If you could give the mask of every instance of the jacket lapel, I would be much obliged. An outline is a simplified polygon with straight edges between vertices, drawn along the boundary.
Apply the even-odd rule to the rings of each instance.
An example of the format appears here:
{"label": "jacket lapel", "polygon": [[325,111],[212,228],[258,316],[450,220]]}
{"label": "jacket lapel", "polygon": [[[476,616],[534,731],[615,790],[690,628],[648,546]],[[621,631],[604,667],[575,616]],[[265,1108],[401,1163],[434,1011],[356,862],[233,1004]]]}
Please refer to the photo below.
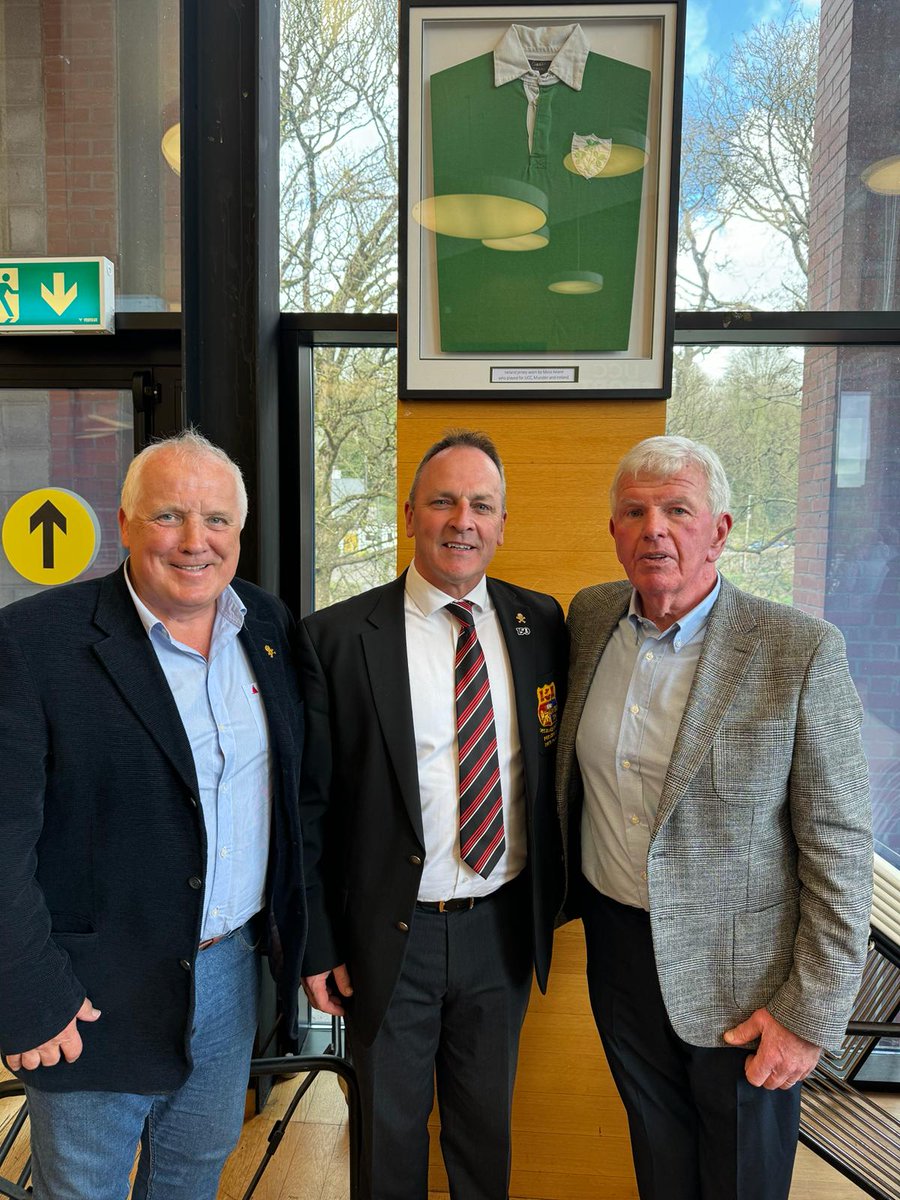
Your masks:
{"label": "jacket lapel", "polygon": [[424,838],[415,748],[413,719],[409,680],[404,608],[405,571],[399,578],[380,592],[374,607],[368,616],[369,627],[361,635],[364,656],[375,709],[398,782],[401,795],[415,833],[424,850]]}
{"label": "jacket lapel", "polygon": [[711,612],[698,665],[672,753],[653,831],[654,836],[683,797],[705,758],[709,755],[714,737],[737,696],[760,641],[754,617],[738,591],[723,578],[721,593]]}
{"label": "jacket lapel", "polygon": [[275,653],[269,655],[265,648],[275,649],[282,642],[274,624],[254,617],[248,607],[241,630],[238,636],[248,656],[264,703],[266,719],[272,746],[280,764],[288,761],[293,738],[290,729],[289,716],[284,709],[284,702],[287,692],[283,682],[282,673],[286,669],[285,664]]}
{"label": "jacket lapel", "polygon": [[127,704],[133,711],[194,796],[199,792],[192,753],[175,702],[147,635],[139,619],[126,585],[123,566],[102,580],[94,618],[95,625],[108,635],[105,639],[94,644],[93,651]]}
{"label": "jacket lapel", "polygon": [[[489,578],[487,588],[496,612],[505,643],[513,681],[513,701],[515,705],[524,771],[525,787],[529,811],[533,805],[539,776],[538,739],[532,734],[538,722],[534,641],[537,632],[530,624],[530,616],[525,605],[519,603],[514,594]],[[530,633],[518,633],[517,630],[531,629]],[[520,614],[525,618],[524,623],[516,619]]]}
{"label": "jacket lapel", "polygon": [[558,793],[562,797],[568,797],[575,760],[575,741],[589,690],[602,654],[616,626],[627,608],[631,594],[631,585],[622,583],[621,592],[607,593],[602,600],[599,596],[592,615],[593,620],[579,629],[580,642],[577,654],[572,655],[569,680],[560,732],[559,750],[560,774]]}

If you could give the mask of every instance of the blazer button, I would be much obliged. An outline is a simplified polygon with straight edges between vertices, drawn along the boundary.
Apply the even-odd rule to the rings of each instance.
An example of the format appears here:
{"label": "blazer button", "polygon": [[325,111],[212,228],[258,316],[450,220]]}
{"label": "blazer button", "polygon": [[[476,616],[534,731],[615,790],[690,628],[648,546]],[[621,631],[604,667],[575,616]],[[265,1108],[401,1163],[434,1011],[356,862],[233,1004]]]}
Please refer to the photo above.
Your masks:
{"label": "blazer button", "polygon": [[189,803],[192,807],[197,808],[198,806],[198,802],[195,796],[191,794],[188,794],[187,799]]}
{"label": "blazer button", "polygon": [[193,969],[190,961],[183,958],[179,960],[179,964],[185,971],[189,972]]}
{"label": "blazer button", "polygon": [[408,861],[411,865],[416,866],[422,866],[422,860],[420,856],[414,854],[409,856]]}
{"label": "blazer button", "polygon": [[402,921],[396,922],[396,927],[400,932],[405,933],[409,933],[409,927],[407,923]]}
{"label": "blazer button", "polygon": [[201,880],[198,876],[193,876],[188,879],[188,883],[191,888],[195,890],[201,889],[203,885]]}

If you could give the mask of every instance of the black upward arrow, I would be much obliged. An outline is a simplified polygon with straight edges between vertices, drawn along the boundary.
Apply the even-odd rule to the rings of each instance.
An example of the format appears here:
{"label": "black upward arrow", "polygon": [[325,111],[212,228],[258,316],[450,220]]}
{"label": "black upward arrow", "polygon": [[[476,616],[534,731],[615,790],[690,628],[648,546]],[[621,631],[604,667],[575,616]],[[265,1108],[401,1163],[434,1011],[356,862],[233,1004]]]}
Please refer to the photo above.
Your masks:
{"label": "black upward arrow", "polygon": [[54,568],[54,526],[58,527],[62,533],[66,533],[67,523],[65,515],[48,499],[30,517],[30,532],[33,533],[38,527],[42,525],[43,549],[43,568],[48,571]]}

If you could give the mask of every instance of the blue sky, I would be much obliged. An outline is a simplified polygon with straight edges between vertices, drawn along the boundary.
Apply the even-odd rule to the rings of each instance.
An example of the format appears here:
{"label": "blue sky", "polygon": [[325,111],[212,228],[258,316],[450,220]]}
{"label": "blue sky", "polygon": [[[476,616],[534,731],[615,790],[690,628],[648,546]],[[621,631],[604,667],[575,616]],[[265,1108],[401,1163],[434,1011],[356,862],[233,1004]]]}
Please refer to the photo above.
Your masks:
{"label": "blue sky", "polygon": [[[718,57],[727,52],[734,39],[759,22],[783,17],[788,10],[789,0],[687,0],[686,73],[690,75],[700,74],[710,57]],[[808,15],[817,15],[820,9],[820,0],[798,0],[799,8]]]}

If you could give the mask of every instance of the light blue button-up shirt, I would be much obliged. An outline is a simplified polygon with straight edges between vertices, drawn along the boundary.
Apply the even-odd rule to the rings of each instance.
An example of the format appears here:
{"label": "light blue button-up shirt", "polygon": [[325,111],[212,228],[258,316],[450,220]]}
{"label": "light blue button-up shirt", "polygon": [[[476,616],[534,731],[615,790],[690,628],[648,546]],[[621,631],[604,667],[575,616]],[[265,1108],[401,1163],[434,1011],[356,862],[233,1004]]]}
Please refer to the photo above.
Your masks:
{"label": "light blue button-up shirt", "polygon": [[649,910],[647,853],[671,755],[697,667],[711,609],[719,595],[721,581],[718,575],[714,589],[703,601],[663,633],[640,612],[639,600],[633,591],[629,609],[614,630],[601,657],[585,703],[576,738],[576,751],[584,785],[582,824],[582,870],[594,888],[622,903]]}
{"label": "light blue button-up shirt", "polygon": [[268,726],[263,701],[249,660],[238,638],[246,609],[230,585],[219,597],[208,658],[171,636],[164,623],[145,606],[132,587],[126,563],[125,577],[132,599],[174,697],[192,751],[207,839],[207,856],[200,941],[221,936],[241,926],[263,907],[270,834],[271,792]]}

